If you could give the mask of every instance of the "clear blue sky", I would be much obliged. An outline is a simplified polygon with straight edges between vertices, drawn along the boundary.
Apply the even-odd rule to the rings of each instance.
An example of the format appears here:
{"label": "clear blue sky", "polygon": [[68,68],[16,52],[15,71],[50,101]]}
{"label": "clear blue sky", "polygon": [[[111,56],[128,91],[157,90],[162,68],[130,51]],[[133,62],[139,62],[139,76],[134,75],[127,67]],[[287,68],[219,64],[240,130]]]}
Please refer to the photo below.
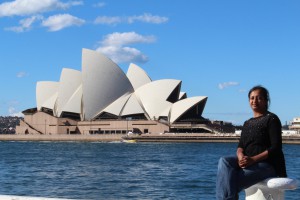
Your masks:
{"label": "clear blue sky", "polygon": [[105,1],[91,0],[16,0],[12,1],[0,1],[0,65],[1,69],[0,100],[0,116],[16,115],[28,108],[36,107],[35,88],[37,81],[58,81],[63,67],[81,70],[81,49],[86,48],[101,51],[116,61],[125,73],[131,61],[143,68],[153,80],[164,79],[182,79],[182,91],[187,92],[188,96],[208,96],[208,100],[202,116],[210,119],[230,121],[236,124],[241,124],[252,116],[247,97],[248,90],[254,85],[261,84],[269,89],[272,100],[270,110],[279,116],[283,124],[300,115],[300,1],[296,0],[283,1],[273,0],[254,0],[250,1],[238,0],[111,0]]}

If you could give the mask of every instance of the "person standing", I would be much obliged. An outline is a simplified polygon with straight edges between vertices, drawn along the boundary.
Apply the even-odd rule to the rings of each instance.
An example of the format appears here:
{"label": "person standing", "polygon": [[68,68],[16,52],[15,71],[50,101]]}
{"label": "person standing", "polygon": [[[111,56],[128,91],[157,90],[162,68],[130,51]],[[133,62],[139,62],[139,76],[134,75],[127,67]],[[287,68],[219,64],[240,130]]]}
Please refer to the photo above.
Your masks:
{"label": "person standing", "polygon": [[238,193],[243,190],[267,178],[274,177],[287,177],[284,155],[282,149],[282,128],[280,120],[277,115],[269,111],[270,98],[268,90],[264,87],[259,85],[253,87],[248,94],[249,103],[253,113],[253,117],[244,122],[240,138],[235,156],[225,156],[220,158],[218,164],[218,168],[216,180],[216,200],[234,200],[238,199]]}

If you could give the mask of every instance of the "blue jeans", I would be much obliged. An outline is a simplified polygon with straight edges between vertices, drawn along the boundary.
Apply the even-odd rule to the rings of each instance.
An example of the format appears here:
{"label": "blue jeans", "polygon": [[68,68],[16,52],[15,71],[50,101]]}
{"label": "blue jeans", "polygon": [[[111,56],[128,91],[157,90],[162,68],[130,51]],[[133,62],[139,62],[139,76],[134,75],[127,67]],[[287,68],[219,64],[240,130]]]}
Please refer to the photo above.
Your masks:
{"label": "blue jeans", "polygon": [[225,157],[221,157],[218,164],[218,169],[216,181],[216,200],[234,200],[238,199],[238,193],[243,190],[267,178],[271,177],[275,177],[276,175],[274,168],[269,164],[265,162],[260,162],[243,169],[238,166],[238,160],[237,156],[229,156]]}

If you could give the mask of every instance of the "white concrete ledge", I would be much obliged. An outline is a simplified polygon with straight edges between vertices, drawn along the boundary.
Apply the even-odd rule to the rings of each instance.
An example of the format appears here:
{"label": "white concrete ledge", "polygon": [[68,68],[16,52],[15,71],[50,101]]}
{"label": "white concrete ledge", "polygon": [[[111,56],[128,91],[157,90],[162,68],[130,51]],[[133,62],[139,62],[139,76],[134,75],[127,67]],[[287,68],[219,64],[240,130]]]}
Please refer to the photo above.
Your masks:
{"label": "white concrete ledge", "polygon": [[267,187],[269,188],[283,190],[293,190],[297,188],[299,183],[298,182],[297,180],[289,178],[269,178],[271,179],[267,179],[264,181]]}
{"label": "white concrete ledge", "polygon": [[245,199],[248,200],[270,200],[268,199],[284,200],[284,194],[286,190],[293,190],[297,188],[299,184],[298,180],[289,178],[269,178],[254,185],[246,189],[245,190],[246,195]]}

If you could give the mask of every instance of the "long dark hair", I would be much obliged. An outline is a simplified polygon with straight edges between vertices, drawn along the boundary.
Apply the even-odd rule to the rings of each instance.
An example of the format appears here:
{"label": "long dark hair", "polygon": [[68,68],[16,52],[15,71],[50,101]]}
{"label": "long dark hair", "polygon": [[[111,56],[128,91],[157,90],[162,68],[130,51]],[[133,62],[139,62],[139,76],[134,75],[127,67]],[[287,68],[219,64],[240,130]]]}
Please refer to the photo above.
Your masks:
{"label": "long dark hair", "polygon": [[255,87],[251,88],[248,94],[248,98],[250,99],[250,95],[253,91],[258,90],[262,93],[261,94],[266,101],[267,101],[267,105],[266,109],[268,110],[269,106],[270,106],[271,102],[269,94],[269,91],[264,87],[260,85],[256,85],[258,86],[253,86]]}

